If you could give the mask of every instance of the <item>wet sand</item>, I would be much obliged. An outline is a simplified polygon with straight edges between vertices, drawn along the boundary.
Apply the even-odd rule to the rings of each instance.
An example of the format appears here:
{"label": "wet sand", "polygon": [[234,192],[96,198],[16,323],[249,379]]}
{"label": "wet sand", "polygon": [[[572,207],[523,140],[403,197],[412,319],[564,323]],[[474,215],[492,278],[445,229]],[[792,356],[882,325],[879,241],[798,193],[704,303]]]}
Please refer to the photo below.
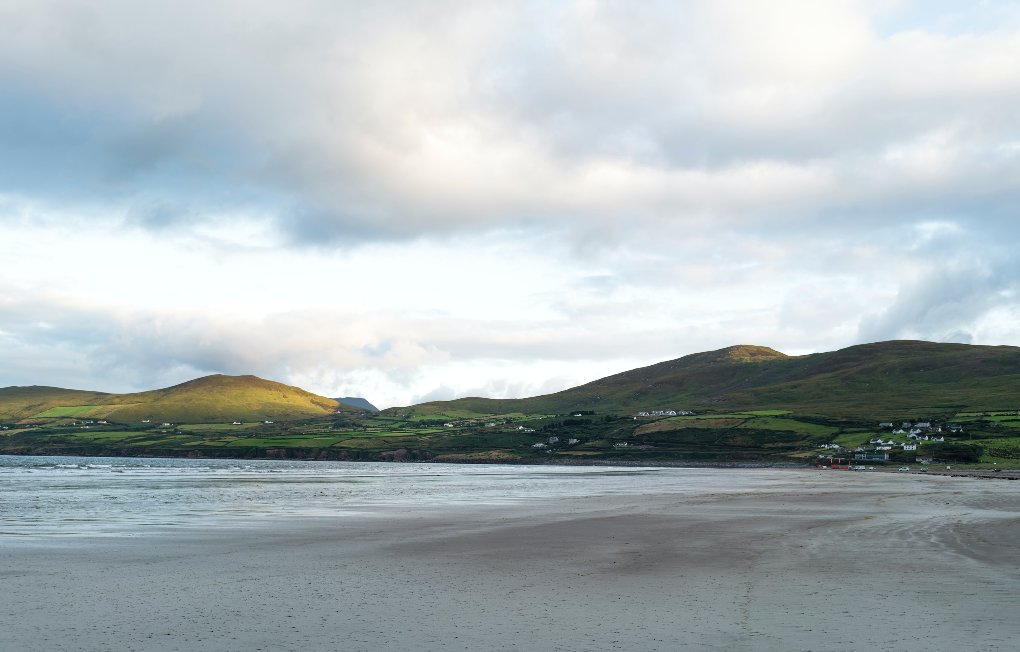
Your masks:
{"label": "wet sand", "polygon": [[454,506],[410,512],[396,508],[340,519],[278,519],[259,527],[147,533],[132,537],[0,538],[0,650],[769,650],[1013,650],[1020,634],[1020,483],[949,477],[788,471],[779,489],[734,495],[705,493],[530,501],[497,507]]}

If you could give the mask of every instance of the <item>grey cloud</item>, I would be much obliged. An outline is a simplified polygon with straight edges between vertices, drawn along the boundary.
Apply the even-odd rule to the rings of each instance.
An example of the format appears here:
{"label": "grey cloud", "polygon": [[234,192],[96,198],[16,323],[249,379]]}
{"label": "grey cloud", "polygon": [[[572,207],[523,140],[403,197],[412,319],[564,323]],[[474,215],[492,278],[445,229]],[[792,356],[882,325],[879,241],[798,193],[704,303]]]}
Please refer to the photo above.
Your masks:
{"label": "grey cloud", "polygon": [[[923,30],[879,33],[866,5],[811,5],[802,29],[787,33],[790,8],[775,2],[761,15],[756,8],[704,1],[670,5],[444,5],[337,3],[220,3],[197,12],[175,3],[107,3],[101,12],[74,2],[15,2],[0,30],[0,81],[16,91],[0,102],[0,137],[7,145],[0,159],[6,182],[0,190],[42,200],[107,204],[143,228],[191,227],[227,213],[271,212],[284,241],[329,245],[541,224],[583,240],[614,231],[618,219],[649,229],[710,229],[706,215],[743,227],[789,221],[791,230],[839,219],[871,224],[947,213],[979,220],[1015,215],[1020,152],[1002,145],[1020,141],[1015,39],[1009,28],[961,38]],[[926,145],[926,139],[944,132],[958,137]]]}
{"label": "grey cloud", "polygon": [[975,326],[983,316],[993,309],[1012,303],[1011,295],[1020,283],[1015,262],[991,261],[995,266],[978,263],[955,263],[948,260],[943,263],[936,262],[917,280],[904,284],[899,290],[894,302],[885,309],[862,320],[858,336],[863,341],[878,341],[892,339],[919,339],[971,343],[975,341]]}

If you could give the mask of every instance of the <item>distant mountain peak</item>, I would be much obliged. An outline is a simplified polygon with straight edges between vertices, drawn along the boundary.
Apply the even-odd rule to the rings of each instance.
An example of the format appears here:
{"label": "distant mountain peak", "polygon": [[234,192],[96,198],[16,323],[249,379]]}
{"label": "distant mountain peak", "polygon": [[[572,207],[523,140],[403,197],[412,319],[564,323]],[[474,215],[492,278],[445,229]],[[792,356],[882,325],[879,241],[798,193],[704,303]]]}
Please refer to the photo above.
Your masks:
{"label": "distant mountain peak", "polygon": [[350,406],[366,410],[370,412],[379,412],[379,409],[364,398],[358,397],[339,397],[332,399],[339,403]]}
{"label": "distant mountain peak", "polygon": [[699,368],[706,365],[729,364],[737,363],[741,364],[758,363],[786,359],[790,357],[770,347],[744,344],[731,346],[716,350],[691,354],[656,365],[652,365],[649,369],[664,368],[685,368],[692,367]]}
{"label": "distant mountain peak", "polygon": [[219,387],[231,387],[278,386],[282,384],[252,375],[239,375],[213,374],[189,380],[165,389],[186,388]]}
{"label": "distant mountain peak", "polygon": [[759,362],[763,361],[787,358],[786,354],[766,346],[750,345],[735,345],[713,352],[719,354],[721,360],[736,362]]}

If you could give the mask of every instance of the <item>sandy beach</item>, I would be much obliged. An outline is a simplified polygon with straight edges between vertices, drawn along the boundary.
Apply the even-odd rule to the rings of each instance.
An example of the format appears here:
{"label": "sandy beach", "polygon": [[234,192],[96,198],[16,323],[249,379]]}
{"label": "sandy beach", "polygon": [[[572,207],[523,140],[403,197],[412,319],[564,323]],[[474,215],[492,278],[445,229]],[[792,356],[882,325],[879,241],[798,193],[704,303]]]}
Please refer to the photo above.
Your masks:
{"label": "sandy beach", "polygon": [[967,478],[779,470],[781,483],[767,491],[539,499],[498,506],[385,507],[340,518],[276,518],[260,524],[191,530],[167,528],[121,537],[0,537],[0,650],[702,650],[1013,650],[1020,635],[1020,483]]}

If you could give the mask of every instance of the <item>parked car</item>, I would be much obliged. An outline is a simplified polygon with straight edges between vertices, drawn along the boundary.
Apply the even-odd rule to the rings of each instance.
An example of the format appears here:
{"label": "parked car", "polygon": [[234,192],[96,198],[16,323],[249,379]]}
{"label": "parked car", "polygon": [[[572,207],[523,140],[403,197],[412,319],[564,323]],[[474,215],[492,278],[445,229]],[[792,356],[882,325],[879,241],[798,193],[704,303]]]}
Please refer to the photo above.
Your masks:
{"label": "parked car", "polygon": [[910,467],[908,466],[902,466],[897,470],[900,472],[908,472],[910,471]]}

